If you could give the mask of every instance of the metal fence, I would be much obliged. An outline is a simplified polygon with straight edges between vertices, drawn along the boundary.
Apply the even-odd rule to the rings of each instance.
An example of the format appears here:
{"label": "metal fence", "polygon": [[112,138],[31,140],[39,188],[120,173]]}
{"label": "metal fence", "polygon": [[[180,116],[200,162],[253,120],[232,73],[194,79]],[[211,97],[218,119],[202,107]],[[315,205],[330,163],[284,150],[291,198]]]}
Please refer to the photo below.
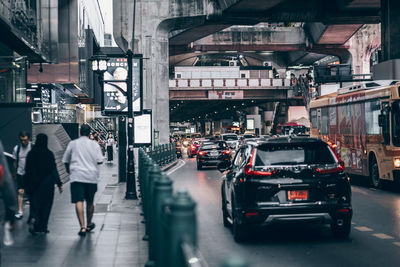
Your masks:
{"label": "metal fence", "polygon": [[162,167],[171,163],[177,160],[176,151],[176,146],[175,142],[170,144],[166,144],[153,147],[155,148],[150,148],[146,151],[150,157],[154,162]]}
{"label": "metal fence", "polygon": [[[196,204],[187,191],[179,191],[173,194],[173,182],[165,173],[161,171],[161,166],[169,164],[176,160],[175,144],[157,146],[153,149],[147,151],[143,148],[139,148],[139,163],[138,178],[141,202],[142,206],[145,226],[145,235],[143,239],[149,241],[148,250],[148,261],[145,266],[182,267],[186,266],[195,267],[204,267],[208,266],[198,248],[197,235]],[[221,266],[228,267],[242,267],[249,266],[243,259],[232,257],[221,263]]]}

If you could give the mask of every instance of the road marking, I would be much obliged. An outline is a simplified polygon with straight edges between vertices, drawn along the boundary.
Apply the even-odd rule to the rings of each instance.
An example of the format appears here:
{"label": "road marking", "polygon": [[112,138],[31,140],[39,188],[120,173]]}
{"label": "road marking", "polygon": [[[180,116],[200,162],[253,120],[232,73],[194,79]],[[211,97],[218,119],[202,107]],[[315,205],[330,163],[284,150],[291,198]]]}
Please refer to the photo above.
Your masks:
{"label": "road marking", "polygon": [[179,165],[173,168],[173,169],[168,172],[167,171],[167,175],[170,175],[171,174],[182,167],[186,164],[186,162],[182,160],[180,160],[180,164],[177,164]]}
{"label": "road marking", "polygon": [[357,226],[359,227],[353,227],[356,229],[362,232],[374,231],[373,230],[373,229],[367,227],[361,226]]}
{"label": "road marking", "polygon": [[393,242],[394,245],[399,246],[400,246],[400,242]]}
{"label": "road marking", "polygon": [[374,236],[381,239],[394,239],[394,237],[381,233],[376,233],[378,234],[371,234]]}

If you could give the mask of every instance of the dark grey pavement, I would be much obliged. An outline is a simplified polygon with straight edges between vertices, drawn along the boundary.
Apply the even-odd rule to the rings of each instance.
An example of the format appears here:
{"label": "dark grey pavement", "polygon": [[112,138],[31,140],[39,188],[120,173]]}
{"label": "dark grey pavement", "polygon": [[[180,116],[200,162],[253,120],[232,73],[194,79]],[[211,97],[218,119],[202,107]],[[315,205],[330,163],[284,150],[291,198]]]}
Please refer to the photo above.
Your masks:
{"label": "dark grey pavement", "polygon": [[211,266],[217,266],[221,259],[232,254],[240,254],[255,266],[400,266],[400,193],[393,192],[386,190],[375,190],[360,186],[353,186],[353,202],[354,212],[352,232],[348,240],[339,240],[332,237],[329,226],[306,224],[292,224],[271,226],[257,231],[252,240],[244,244],[238,244],[234,242],[230,229],[223,226],[222,219],[220,189],[220,180],[221,174],[214,168],[205,169],[201,171],[196,170],[195,159],[185,159],[185,165],[169,174],[174,182],[174,190],[181,188],[187,188],[197,203],[197,214],[200,251]]}
{"label": "dark grey pavement", "polygon": [[65,191],[60,195],[57,191],[55,198],[49,225],[50,234],[33,236],[29,234],[25,216],[18,224],[14,232],[15,244],[3,250],[3,267],[45,267],[49,266],[104,267],[116,266],[120,267],[129,266],[144,266],[147,259],[147,243],[141,240],[144,234],[144,226],[141,222],[140,207],[137,200],[125,200],[125,183],[119,185],[117,175],[118,169],[116,165],[103,164],[101,167],[99,189],[95,200],[96,208],[93,221],[97,224],[95,231],[82,238],[77,235],[79,228],[75,213],[74,206],[70,201],[69,182],[65,186]]}

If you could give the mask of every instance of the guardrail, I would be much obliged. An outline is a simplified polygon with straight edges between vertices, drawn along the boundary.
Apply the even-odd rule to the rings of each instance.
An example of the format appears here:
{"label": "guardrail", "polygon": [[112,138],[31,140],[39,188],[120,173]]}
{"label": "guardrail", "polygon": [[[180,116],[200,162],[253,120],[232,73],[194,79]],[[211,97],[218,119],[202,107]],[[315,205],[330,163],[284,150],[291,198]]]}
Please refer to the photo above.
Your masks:
{"label": "guardrail", "polygon": [[174,143],[169,143],[171,144],[166,144],[153,147],[155,148],[150,148],[147,152],[154,162],[162,167],[171,163],[177,160],[176,151],[176,144]]}
{"label": "guardrail", "polygon": [[[142,239],[149,241],[148,250],[148,261],[145,266],[182,267],[186,266],[195,267],[204,267],[208,266],[198,248],[197,233],[196,204],[187,191],[179,191],[173,194],[173,182],[161,169],[160,165],[156,163],[167,164],[170,158],[171,151],[175,152],[175,146],[170,144],[156,147],[152,150],[139,149],[139,156],[138,177],[141,202],[142,206],[145,226],[145,235]],[[245,267],[250,266],[242,259],[229,258],[220,266],[229,267]],[[173,158],[176,160],[176,153]]]}
{"label": "guardrail", "polygon": [[201,89],[215,88],[222,89],[220,88],[239,89],[243,89],[250,88],[252,89],[257,88],[280,87],[287,87],[291,86],[290,79],[286,79],[278,78],[280,79],[266,78],[205,78],[203,79],[177,79],[169,80],[169,88],[172,89],[186,88]]}

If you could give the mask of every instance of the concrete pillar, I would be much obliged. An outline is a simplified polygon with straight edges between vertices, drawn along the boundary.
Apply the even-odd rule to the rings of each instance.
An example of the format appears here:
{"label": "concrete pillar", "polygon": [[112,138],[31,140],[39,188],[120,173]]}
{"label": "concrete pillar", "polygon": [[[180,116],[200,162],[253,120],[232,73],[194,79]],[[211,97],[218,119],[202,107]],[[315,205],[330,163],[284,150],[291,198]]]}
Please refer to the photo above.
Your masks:
{"label": "concrete pillar", "polygon": [[[136,12],[135,41],[135,53],[143,54],[144,59],[143,86],[144,109],[152,109],[153,119],[153,129],[159,132],[159,136],[160,144],[164,144],[169,142],[169,61],[169,33],[173,30],[185,29],[203,24],[207,16],[219,12],[218,7],[209,3],[205,5],[202,1],[180,1],[176,2],[172,1],[156,0],[151,1],[137,0]],[[119,19],[114,13],[114,20],[122,21],[125,24],[128,20],[129,14],[120,14]],[[114,0],[114,6],[118,6],[116,2],[119,2]]]}
{"label": "concrete pillar", "polygon": [[373,52],[381,45],[381,39],[380,24],[366,24],[361,27],[359,31],[350,38],[347,44],[349,47],[349,51],[352,56],[352,68],[354,74],[366,74],[371,72],[370,67],[370,58]]}
{"label": "concrete pillar", "polygon": [[259,110],[258,106],[253,106],[255,107],[251,107],[247,108],[247,111],[249,115],[257,115],[259,114]]}
{"label": "concrete pillar", "polygon": [[400,59],[400,28],[399,26],[400,22],[400,18],[399,14],[400,10],[400,1],[396,0],[381,0],[381,8],[382,46],[382,60],[385,61],[393,59]]}

